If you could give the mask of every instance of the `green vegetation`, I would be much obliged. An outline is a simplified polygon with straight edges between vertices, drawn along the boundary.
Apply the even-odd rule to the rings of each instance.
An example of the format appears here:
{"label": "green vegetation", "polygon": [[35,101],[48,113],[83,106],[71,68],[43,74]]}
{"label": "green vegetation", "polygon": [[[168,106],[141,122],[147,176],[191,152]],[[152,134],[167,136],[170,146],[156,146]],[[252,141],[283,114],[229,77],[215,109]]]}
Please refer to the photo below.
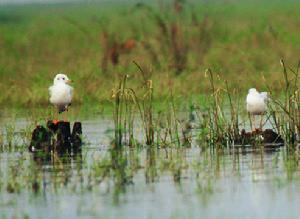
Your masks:
{"label": "green vegetation", "polygon": [[[228,82],[228,89],[234,88],[240,93],[245,94],[249,87],[256,87],[261,91],[268,86],[274,91],[282,91],[284,87],[279,60],[283,58],[292,67],[299,61],[300,41],[299,18],[297,9],[300,5],[297,1],[282,2],[278,1],[246,1],[174,1],[142,3],[135,2],[128,3],[88,3],[12,6],[1,6],[0,11],[0,91],[0,105],[43,106],[48,104],[48,88],[55,74],[60,71],[66,72],[75,82],[75,104],[103,103],[109,100],[111,92],[123,75],[128,74],[131,78],[129,86],[138,85],[144,80],[133,61],[143,68],[146,78],[153,80],[155,100],[164,99],[169,96],[171,89],[176,98],[186,100],[201,94],[207,94],[210,90],[210,82],[205,77],[205,69],[210,68]],[[216,84],[225,82],[216,80]]]}

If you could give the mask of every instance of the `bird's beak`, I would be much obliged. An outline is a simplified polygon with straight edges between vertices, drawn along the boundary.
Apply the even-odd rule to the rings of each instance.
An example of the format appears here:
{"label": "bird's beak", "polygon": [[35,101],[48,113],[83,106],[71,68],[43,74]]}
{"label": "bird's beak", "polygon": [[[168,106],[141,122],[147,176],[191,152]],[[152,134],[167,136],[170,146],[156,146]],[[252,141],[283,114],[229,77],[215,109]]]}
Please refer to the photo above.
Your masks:
{"label": "bird's beak", "polygon": [[74,81],[70,80],[67,80],[66,83],[68,84],[70,84]]}

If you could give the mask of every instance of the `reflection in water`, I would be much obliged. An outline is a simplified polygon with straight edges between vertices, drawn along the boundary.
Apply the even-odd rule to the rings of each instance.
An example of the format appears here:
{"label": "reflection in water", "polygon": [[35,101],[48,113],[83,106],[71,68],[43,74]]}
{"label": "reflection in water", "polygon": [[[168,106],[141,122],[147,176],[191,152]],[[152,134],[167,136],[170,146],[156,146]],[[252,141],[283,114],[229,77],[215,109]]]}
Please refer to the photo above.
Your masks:
{"label": "reflection in water", "polygon": [[145,174],[146,183],[154,183],[157,179],[158,181],[158,175],[156,163],[156,154],[157,150],[153,148],[148,148],[146,154]]}
{"label": "reflection in water", "polygon": [[119,203],[119,194],[127,192],[126,191],[126,185],[132,183],[132,174],[130,162],[128,161],[128,157],[127,157],[125,152],[126,151],[115,148],[117,149],[112,149],[110,150],[111,158],[111,170],[113,175],[114,183],[113,195],[115,204]]}
{"label": "reflection in water", "polygon": [[[32,188],[34,193],[39,193],[41,186],[44,194],[45,194],[47,190],[47,186],[50,185],[56,192],[59,187],[63,186],[67,186],[73,176],[72,172],[75,170],[81,175],[82,165],[82,155],[81,150],[74,150],[71,154],[66,151],[64,153],[61,151],[58,152],[56,151],[49,153],[45,153],[41,151],[36,153],[32,153],[32,160],[35,162],[31,165],[32,169],[28,170],[31,171],[33,175],[32,180],[33,180],[32,184]],[[38,177],[41,175],[43,177]],[[79,184],[81,181],[79,179]]]}
{"label": "reflection in water", "polygon": [[[53,202],[49,203],[49,199],[63,201],[69,208],[76,209],[82,201],[69,199],[75,195],[80,199],[87,199],[86,207],[91,210],[85,214],[90,215],[94,213],[103,215],[105,217],[115,216],[114,211],[125,212],[124,217],[130,217],[135,205],[139,206],[148,205],[160,206],[159,202],[166,204],[172,201],[176,204],[168,209],[163,207],[162,212],[152,209],[155,215],[161,218],[168,217],[175,213],[180,203],[184,206],[189,202],[190,207],[199,208],[208,218],[211,212],[206,212],[206,208],[213,206],[216,199],[228,199],[238,193],[241,201],[246,201],[248,194],[248,189],[263,190],[266,197],[271,198],[272,194],[268,190],[278,190],[276,183],[280,183],[280,187],[286,187],[290,189],[289,183],[298,184],[299,176],[298,157],[286,154],[284,150],[267,154],[263,153],[249,154],[232,153],[228,151],[219,152],[207,150],[203,151],[197,148],[185,149],[163,149],[151,148],[139,149],[125,148],[121,150],[114,149],[102,151],[94,150],[92,151],[86,148],[81,152],[71,154],[37,154],[19,153],[14,155],[1,153],[0,160],[1,186],[0,207],[3,211],[2,215],[10,216],[13,212],[4,206],[8,204],[19,208],[22,202],[7,203],[7,200],[12,200],[15,194],[22,199],[29,192],[37,199],[44,197],[43,201],[39,204],[34,202],[26,205],[30,210],[43,206],[49,212],[49,217],[57,217],[51,210],[62,207]],[[102,206],[100,214],[94,204],[99,202]],[[178,217],[189,215],[184,210]],[[77,212],[69,213],[69,216],[76,216]],[[247,205],[243,204],[241,208],[248,209]],[[293,188],[297,193],[299,189]],[[281,203],[280,198],[276,200]]]}

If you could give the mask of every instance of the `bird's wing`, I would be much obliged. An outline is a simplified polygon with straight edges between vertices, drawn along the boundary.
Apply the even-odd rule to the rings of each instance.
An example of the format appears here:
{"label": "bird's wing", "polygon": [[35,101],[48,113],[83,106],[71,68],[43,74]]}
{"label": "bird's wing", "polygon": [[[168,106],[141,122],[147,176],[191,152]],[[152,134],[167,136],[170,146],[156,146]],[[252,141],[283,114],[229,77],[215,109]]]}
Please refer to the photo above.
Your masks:
{"label": "bird's wing", "polygon": [[265,101],[267,101],[268,97],[268,93],[266,92],[261,92],[260,95],[264,100]]}
{"label": "bird's wing", "polygon": [[70,88],[69,92],[71,99],[73,96],[73,90],[74,88],[70,86],[68,87]]}
{"label": "bird's wing", "polygon": [[49,92],[50,96],[52,96],[53,88],[53,86],[50,86],[49,88]]}
{"label": "bird's wing", "polygon": [[252,98],[253,98],[253,94],[249,93],[248,93],[245,101],[248,105],[250,103]]}

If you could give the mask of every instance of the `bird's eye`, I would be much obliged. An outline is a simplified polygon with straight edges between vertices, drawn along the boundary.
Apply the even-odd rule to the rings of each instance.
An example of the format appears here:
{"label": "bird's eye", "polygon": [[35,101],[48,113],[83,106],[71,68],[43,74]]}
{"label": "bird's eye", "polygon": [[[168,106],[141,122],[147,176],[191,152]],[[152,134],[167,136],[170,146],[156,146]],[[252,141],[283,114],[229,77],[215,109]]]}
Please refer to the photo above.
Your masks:
{"label": "bird's eye", "polygon": [[65,80],[64,76],[62,79]]}
{"label": "bird's eye", "polygon": [[60,80],[60,78],[57,78],[57,80]]}

